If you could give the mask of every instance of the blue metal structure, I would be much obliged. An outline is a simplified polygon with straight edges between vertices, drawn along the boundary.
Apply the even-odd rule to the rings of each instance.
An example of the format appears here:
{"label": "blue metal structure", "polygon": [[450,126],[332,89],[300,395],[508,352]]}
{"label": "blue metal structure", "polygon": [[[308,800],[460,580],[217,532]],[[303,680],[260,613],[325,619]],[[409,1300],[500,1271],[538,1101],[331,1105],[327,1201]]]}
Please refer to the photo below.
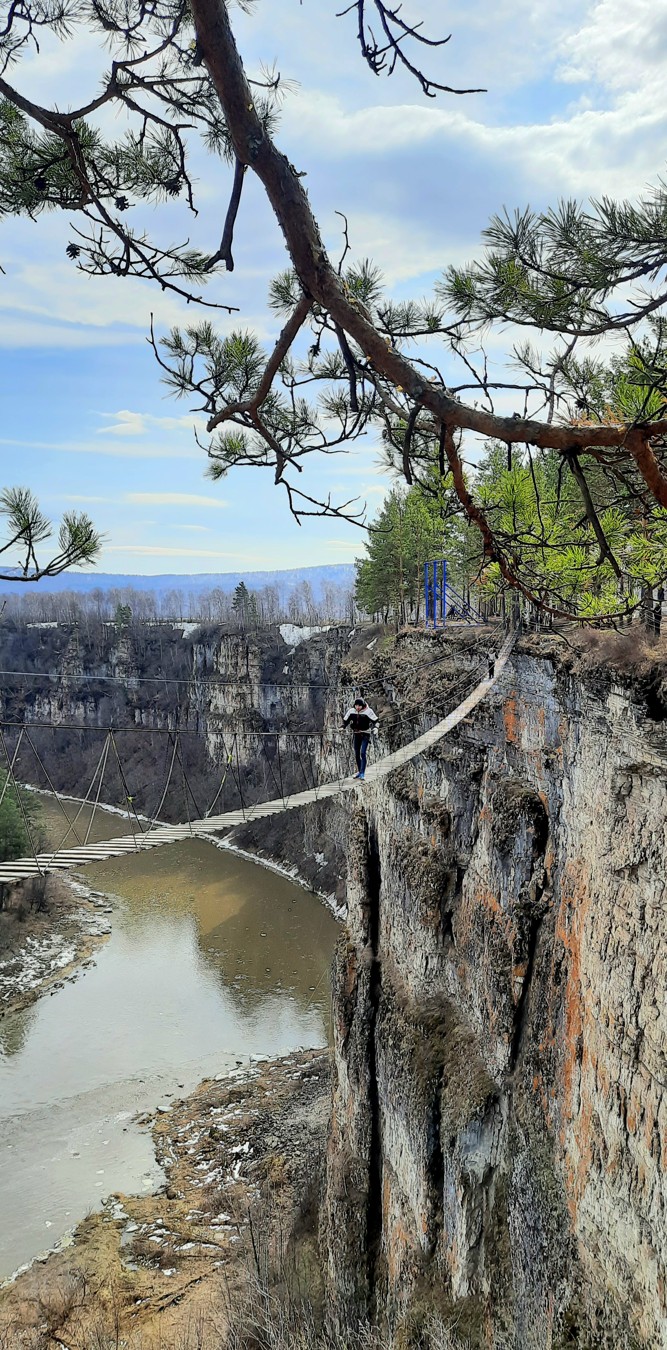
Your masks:
{"label": "blue metal structure", "polygon": [[424,563],[424,602],[425,628],[445,627],[448,617],[474,624],[484,623],[483,615],[450,585],[447,579],[447,566],[445,558]]}
{"label": "blue metal structure", "polygon": [[445,559],[424,563],[424,596],[425,624],[426,628],[431,627],[445,626],[447,610],[446,596],[447,590],[447,567]]}

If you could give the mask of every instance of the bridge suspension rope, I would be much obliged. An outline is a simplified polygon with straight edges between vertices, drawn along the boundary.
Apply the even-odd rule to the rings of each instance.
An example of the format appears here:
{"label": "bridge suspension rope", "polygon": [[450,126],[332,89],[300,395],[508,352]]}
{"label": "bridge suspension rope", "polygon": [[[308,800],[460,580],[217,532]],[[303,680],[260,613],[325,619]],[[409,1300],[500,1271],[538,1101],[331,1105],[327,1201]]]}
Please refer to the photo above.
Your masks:
{"label": "bridge suspension rope", "polygon": [[[356,786],[352,778],[344,778],[285,796],[284,791],[279,799],[247,806],[244,799],[237,735],[235,733],[232,753],[235,757],[237,784],[242,808],[192,820],[189,809],[187,775],[183,763],[188,823],[172,826],[159,824],[129,841],[127,837],[108,840],[92,847],[58,851],[38,856],[31,836],[32,857],[0,865],[0,880],[14,880],[54,867],[71,867],[82,862],[125,852],[130,848],[141,849],[169,843],[195,833],[202,836],[228,828],[247,820],[267,816],[352,789]],[[502,673],[510,656],[516,636],[511,633],[495,660],[494,670],[471,690],[444,719],[397,750],[386,755],[367,770],[367,779],[371,782],[385,775],[433,746],[485,697]],[[97,788],[93,813],[98,805],[110,744],[109,733],[88,791],[88,797],[96,780]],[[168,781],[162,796],[163,803],[178,752],[176,732]],[[7,763],[11,763],[3,730],[0,726],[0,736]],[[92,820],[91,816],[84,844],[88,844]]]}

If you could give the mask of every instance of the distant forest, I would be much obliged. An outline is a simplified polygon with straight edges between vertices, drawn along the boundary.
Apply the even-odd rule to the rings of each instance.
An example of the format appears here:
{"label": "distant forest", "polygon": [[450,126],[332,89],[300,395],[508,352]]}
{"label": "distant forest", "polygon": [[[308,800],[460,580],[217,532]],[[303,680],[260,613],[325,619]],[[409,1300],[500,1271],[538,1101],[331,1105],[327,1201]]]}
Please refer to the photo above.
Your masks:
{"label": "distant forest", "polygon": [[0,600],[3,618],[27,622],[72,623],[87,619],[114,623],[123,628],[133,621],[174,621],[230,624],[245,629],[286,622],[304,625],[358,621],[360,612],[354,600],[353,583],[325,582],[317,594],[309,581],[303,579],[287,592],[277,582],[252,589],[241,580],[231,592],[215,586],[206,591],[187,587],[188,577],[183,577],[184,585],[159,592],[132,586],[97,588],[84,592],[61,590],[54,592],[38,589],[25,591],[19,586]]}

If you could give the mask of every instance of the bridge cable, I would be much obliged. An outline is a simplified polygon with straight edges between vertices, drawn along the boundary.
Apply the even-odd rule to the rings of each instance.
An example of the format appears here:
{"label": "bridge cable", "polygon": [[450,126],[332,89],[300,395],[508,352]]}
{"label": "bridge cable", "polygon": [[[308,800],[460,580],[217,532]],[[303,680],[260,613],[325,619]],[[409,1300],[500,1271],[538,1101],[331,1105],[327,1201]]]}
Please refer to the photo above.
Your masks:
{"label": "bridge cable", "polygon": [[88,843],[95,815],[99,802],[106,766],[110,744],[110,733],[107,737],[104,748],[95,800],[84,839],[84,845],[85,847]]}
{"label": "bridge cable", "polygon": [[0,728],[0,736],[8,767],[8,777],[12,782],[13,789],[23,820],[30,846],[39,874],[43,874],[36,848],[28,813],[14,773],[13,761],[10,761],[9,753],[7,747],[4,732]]}
{"label": "bridge cable", "polygon": [[269,753],[266,740],[261,741],[262,754],[269,770],[278,795],[284,802],[285,798],[283,789],[282,774],[280,756],[280,732],[274,732],[276,747],[276,759],[279,766],[279,778],[277,778],[273,764],[273,757]]}
{"label": "bridge cable", "polygon": [[[173,741],[174,749],[168,778],[155,816],[151,822],[150,829],[158,818],[164,802],[173,770],[175,758],[179,759],[184,782],[185,802],[188,815],[188,823],[191,824],[188,796],[188,792],[200,819],[201,812],[195,795],[188,778],[180,745],[180,730]],[[118,764],[119,771],[129,806],[131,798],[120,755],[113,731],[111,729],[100,760],[105,760],[101,767],[101,771],[93,810],[84,841],[84,846],[88,842],[95,813],[98,807],[109,748],[110,739]],[[29,743],[51,786],[68,823],[68,829],[59,846],[57,852],[61,849],[69,834],[73,831],[79,843],[79,837],[76,831],[76,823],[90,795],[100,766],[99,761],[85,799],[72,822],[60,800],[59,795],[54,788],[42,759],[32,741],[28,735]],[[250,732],[249,735],[276,735],[280,781],[281,798],[284,804],[287,799],[285,795],[280,750],[280,733],[254,733]],[[411,730],[419,725],[419,719],[417,714],[407,715],[399,713],[391,725],[408,726]],[[243,813],[245,820],[245,804],[243,799],[240,758],[238,748],[238,738],[235,734],[234,741],[234,746],[236,753],[238,776],[237,784]],[[427,669],[450,657],[451,653],[447,652],[441,657],[420,667],[416,666],[403,674],[411,674],[418,668]],[[336,762],[337,778],[339,785],[343,781],[336,737],[333,743]],[[308,777],[298,743],[296,750],[304,781],[308,790]],[[481,662],[466,673],[467,677],[466,684],[471,688],[476,671],[485,664]],[[272,763],[264,744],[262,750],[265,760],[269,765],[275,783],[275,776]],[[206,815],[212,814],[213,806],[217,801],[227,776],[225,773],[213,803]],[[451,696],[462,693],[463,680],[459,685],[455,684],[449,692]],[[140,833],[144,833],[135,808],[132,803],[132,810],[138,825]],[[12,767],[16,759],[19,747],[20,737],[19,737],[12,762]],[[312,773],[316,801],[318,786],[315,782],[314,772]],[[131,826],[134,841],[136,846],[135,830]],[[330,690],[333,694],[333,681],[329,685]],[[304,733],[312,739],[313,733]],[[26,729],[22,725],[20,736]],[[323,739],[321,735],[319,744],[323,745]],[[475,642],[470,642],[467,646],[472,646]],[[493,629],[501,627],[498,623]],[[147,730],[163,730],[157,728]]]}
{"label": "bridge cable", "polygon": [[154,815],[150,820],[149,828],[145,833],[150,833],[156,825],[161,826],[160,816],[167,794],[170,785],[173,772],[176,755],[176,743],[170,728],[166,728],[173,747],[171,761],[167,775],[164,788],[157,808]]}
{"label": "bridge cable", "polygon": [[10,771],[7,776],[0,792],[0,806],[1,806],[10,782],[16,760],[18,756],[24,732],[22,727],[14,751],[11,762]]}
{"label": "bridge cable", "polygon": [[[77,819],[87,802],[95,781],[99,773],[96,796],[91,817],[85,839],[85,843],[87,843],[95,814],[99,801],[109,750],[110,737],[108,735],[86,795],[86,799],[82,803],[80,810],[76,818]],[[234,735],[234,747],[236,751],[236,759],[238,774],[238,789],[242,804],[242,811],[244,820],[247,819],[245,805],[243,798],[240,759],[238,748],[238,734]],[[45,860],[48,867],[49,855],[42,855],[38,856],[34,851],[34,844],[30,832],[29,835],[33,849],[33,854],[38,871],[41,873],[40,861]],[[478,702],[490,691],[488,686],[485,690],[482,686],[487,682],[481,681],[477,688],[479,695]],[[466,701],[464,699],[449,712],[445,718],[440,720],[445,720],[458,710],[463,716],[462,707],[462,703]],[[510,632],[510,636],[504,645],[507,646],[511,638],[511,644],[508,648],[505,659],[506,661],[509,656],[516,634]],[[172,763],[171,767],[173,770],[173,765],[178,748],[178,743],[179,734],[177,730],[175,734],[174,747],[174,754],[172,757]],[[7,761],[9,765],[9,756],[4,735],[0,725],[0,735],[2,739],[2,743]],[[189,788],[184,764],[181,757],[181,766],[183,770],[186,784]],[[406,723],[410,720],[409,718],[399,719],[400,722]],[[409,742],[407,745],[398,749],[406,749],[410,750]],[[286,807],[289,799],[282,798]],[[451,695],[458,686],[455,685],[453,690],[449,690]],[[190,792],[196,805],[196,801],[190,787]],[[408,756],[408,758],[414,757],[414,749],[413,747],[412,756]],[[340,786],[341,788],[345,785],[341,780]],[[29,825],[26,819],[27,830],[29,830]],[[257,803],[258,807],[261,807],[262,803]],[[467,672],[470,677],[472,672]],[[70,852],[76,853],[77,849]],[[52,859],[56,855],[50,855]],[[189,805],[188,807],[188,818],[189,816]],[[186,806],[187,804],[187,796],[186,798]],[[475,691],[473,686],[473,692]],[[166,787],[164,796],[166,793]]]}
{"label": "bridge cable", "polygon": [[227,755],[226,746],[224,735],[221,735],[223,757],[227,756],[225,770],[222,776],[221,782],[210,806],[206,812],[205,818],[208,819],[213,813],[215,807],[224,788],[232,759],[231,753]]}
{"label": "bridge cable", "polygon": [[114,733],[110,732],[112,746],[115,753],[122,786],[127,804],[128,822],[132,835],[135,848],[138,852],[135,830],[130,818],[130,812],[134,815],[137,824],[139,835],[144,833],[142,826],[133,803],[133,795],[129,794],[129,786],[123,768]]}
{"label": "bridge cable", "polygon": [[[133,677],[134,683],[164,683],[166,693],[168,684],[190,685],[196,677],[192,673],[186,677],[167,677],[163,675]],[[62,679],[62,672],[19,671],[0,669],[0,675],[19,678],[48,679]],[[105,676],[82,672],[75,677],[77,681],[95,680],[126,685],[126,678],[119,676]],[[295,681],[287,681],[285,687],[331,689],[331,681]],[[482,640],[486,641],[490,635],[475,631],[467,643],[462,642],[457,644],[455,650],[459,652],[468,650]],[[201,686],[231,687],[238,684],[239,680],[207,679],[198,678],[197,683]],[[423,669],[427,669],[452,655],[448,652],[432,661],[422,663],[418,662],[402,674],[409,675]],[[353,685],[357,688],[381,687],[384,681],[382,675],[362,681],[362,685]],[[494,633],[505,627],[504,621],[499,618],[495,624],[485,623],[484,627]],[[277,687],[275,681],[255,681],[256,687]],[[115,730],[160,730],[159,728],[129,727]],[[81,730],[80,726],[73,724],[74,729]],[[419,627],[417,633],[425,631]]]}
{"label": "bridge cable", "polygon": [[284,805],[286,801],[286,798],[284,790],[280,744],[280,735],[278,735],[276,741],[278,770],[280,782],[280,794]]}
{"label": "bridge cable", "polygon": [[[25,731],[27,740],[39,766],[43,773],[59,807],[64,815],[68,825],[72,824],[71,820],[66,809],[63,801],[50,776],[45,763],[42,757],[33,742],[26,728]],[[82,840],[73,824],[73,831],[78,844],[82,844]]]}
{"label": "bridge cable", "polygon": [[312,788],[309,788],[308,775],[304,766],[299,743],[296,743],[296,751],[303,777],[306,790],[313,790],[315,793],[315,798],[317,801],[317,785],[315,781],[314,771],[312,774]]}
{"label": "bridge cable", "polygon": [[[69,824],[68,828],[55,849],[49,851],[48,856],[52,858],[59,854],[68,838],[73,832],[79,838],[76,829],[76,825],[83,812],[85,806],[89,804],[89,798],[94,786],[101,765],[106,763],[106,756],[108,752],[108,732],[84,798],[81,800],[79,808],[74,818]],[[92,816],[83,841],[83,847],[87,844],[92,823]],[[100,783],[104,772],[103,767]]]}
{"label": "bridge cable", "polygon": [[189,794],[193,804],[196,814],[196,819],[202,819],[203,815],[190,781],[183,757],[182,745],[179,745],[179,759],[181,764],[182,772],[186,790]]}
{"label": "bridge cable", "polygon": [[237,733],[234,733],[234,739],[233,743],[236,756],[237,774],[237,783],[243,818],[244,822],[247,818],[241,783],[240,761],[238,747],[238,737]]}
{"label": "bridge cable", "polygon": [[176,737],[177,755],[182,776],[184,796],[184,802],[190,834],[193,834],[192,825],[188,795],[188,791],[192,798],[197,817],[201,819],[201,814],[189,784],[184,764],[180,747],[180,732],[176,731],[175,735]]}

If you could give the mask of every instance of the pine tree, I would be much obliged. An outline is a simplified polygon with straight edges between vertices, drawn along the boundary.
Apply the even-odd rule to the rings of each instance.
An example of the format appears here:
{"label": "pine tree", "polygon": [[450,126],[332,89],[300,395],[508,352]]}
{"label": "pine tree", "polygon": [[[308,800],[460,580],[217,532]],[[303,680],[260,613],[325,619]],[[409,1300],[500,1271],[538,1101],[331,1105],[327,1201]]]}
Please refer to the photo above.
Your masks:
{"label": "pine tree", "polygon": [[443,556],[450,536],[434,498],[415,487],[407,491],[396,488],[390,492],[370,530],[366,557],[358,562],[355,596],[358,605],[367,613],[393,619],[400,625],[413,617],[417,622],[423,612],[423,585],[424,563]]}
{"label": "pine tree", "polygon": [[50,560],[42,564],[38,562],[36,551],[38,545],[51,537],[53,530],[51,523],[42,511],[34,494],[28,488],[8,487],[0,490],[0,515],[7,537],[0,545],[0,554],[18,558],[18,565],[0,570],[0,581],[36,581],[47,576],[54,576],[73,566],[96,561],[101,548],[102,540],[87,514],[73,511],[65,512],[58,530],[58,551]]}
{"label": "pine tree", "polygon": [[[434,473],[450,487],[461,513],[480,534],[483,563],[507,585],[555,613],[586,616],[594,595],[597,616],[629,611],[640,602],[637,566],[664,576],[659,540],[667,507],[667,379],[663,279],[667,256],[667,188],[661,183],[636,202],[565,202],[542,214],[526,210],[491,220],[482,258],[466,268],[449,269],[429,299],[393,301],[370,260],[330,262],[299,170],[275,145],[280,77],[246,77],[225,0],[167,0],[156,9],[140,0],[28,0],[10,8],[0,41],[0,211],[35,219],[52,208],[80,214],[67,250],[73,265],[98,275],[142,277],[206,310],[230,308],[207,295],[204,285],[217,268],[234,268],[234,238],[242,218],[244,181],[251,172],[265,189],[285,239],[289,267],[273,282],[269,304],[284,324],[271,350],[242,326],[220,335],[209,315],[151,339],[166,382],[176,396],[190,396],[207,414],[209,473],[216,480],[241,465],[268,470],[297,519],[313,515],[363,519],[360,506],[309,494],[300,475],[304,457],[350,446],[379,427],[408,487],[426,485]],[[42,107],[8,75],[44,28],[64,39],[80,23],[97,35],[104,64],[111,46],[113,69],[85,103],[71,110],[67,90],[52,109]],[[229,202],[221,240],[204,253],[150,236],[131,225],[137,203],[181,200],[188,211],[196,208],[190,160],[196,138],[230,166]],[[353,3],[362,56],[373,72],[406,69],[425,95],[460,92],[421,68],[419,56],[446,60],[449,49],[381,0]],[[550,514],[540,497],[555,464],[558,495],[574,493],[598,552],[579,539],[560,579],[542,578]],[[525,526],[512,526],[528,510],[525,475],[508,484],[508,509],[487,499],[470,467],[470,438],[503,444],[510,475],[516,459],[532,475],[538,544],[531,550]],[[485,358],[475,361],[486,327],[509,322],[523,327],[530,339],[516,354],[522,373],[490,382]],[[647,545],[618,541],[618,511],[641,514]],[[613,397],[595,345],[602,335],[617,341]],[[500,416],[492,401],[501,389],[521,410]],[[127,129],[116,139],[106,131],[119,109]],[[430,349],[415,362],[407,354],[414,341]],[[599,583],[588,576],[591,565],[601,568]],[[401,582],[398,608],[410,602]],[[578,567],[583,586],[571,582]]]}
{"label": "pine tree", "polygon": [[236,586],[233,594],[232,605],[232,609],[241,628],[247,628],[251,612],[251,596],[245,582],[241,581]]}

